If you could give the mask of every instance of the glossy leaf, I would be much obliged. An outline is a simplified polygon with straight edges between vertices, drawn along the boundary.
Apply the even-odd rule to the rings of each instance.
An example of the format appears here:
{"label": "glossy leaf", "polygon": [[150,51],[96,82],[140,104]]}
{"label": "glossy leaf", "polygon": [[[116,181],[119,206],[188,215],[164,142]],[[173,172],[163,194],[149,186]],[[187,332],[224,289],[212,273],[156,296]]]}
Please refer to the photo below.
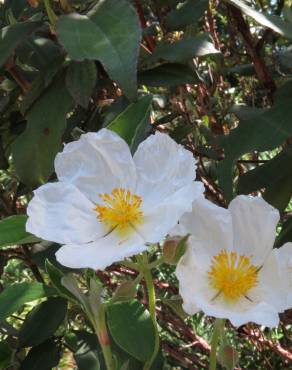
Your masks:
{"label": "glossy leaf", "polygon": [[16,48],[19,43],[40,26],[41,22],[32,22],[28,21],[28,22],[17,23],[3,28],[0,31],[0,66],[2,66],[15,48]]}
{"label": "glossy leaf", "polygon": [[62,149],[62,138],[66,125],[66,115],[72,105],[72,100],[65,86],[62,78],[58,78],[46,91],[31,108],[27,116],[27,126],[25,130],[14,142],[12,148],[14,161],[17,174],[22,182],[33,188],[47,181],[54,169],[54,161],[56,154]]}
{"label": "glossy leaf", "polygon": [[218,172],[219,182],[225,192],[225,196],[230,200],[233,196],[232,179],[232,170],[234,161],[244,154],[255,150],[259,151],[270,150],[281,144],[284,140],[292,135],[292,126],[290,123],[292,116],[290,97],[292,90],[292,83],[288,82],[279,89],[276,97],[274,107],[264,111],[260,114],[256,114],[255,118],[250,118],[240,123],[238,127],[232,130],[229,135],[221,137],[221,144],[225,151],[225,159],[218,165]]}
{"label": "glossy leaf", "polygon": [[150,129],[149,118],[150,110],[151,108],[152,96],[148,95],[141,98],[135,103],[132,103],[107,126],[107,128],[119,134],[128,144],[133,152],[135,151],[139,143],[145,138],[147,133]]}
{"label": "glossy leaf", "polygon": [[179,7],[169,12],[165,18],[165,22],[166,26],[169,30],[175,30],[180,29],[188,25],[192,24],[196,24],[198,21],[204,14],[207,9],[208,5],[208,0],[187,0]]}
{"label": "glossy leaf", "polygon": [[60,349],[56,341],[51,339],[35,347],[31,348],[21,365],[20,370],[50,370],[59,364],[60,356]]}
{"label": "glossy leaf", "polygon": [[10,216],[4,219],[0,220],[0,247],[10,246],[12,245],[34,243],[40,240],[34,236],[26,231],[25,227],[27,219],[27,215],[13,215],[15,216]]}
{"label": "glossy leaf", "polygon": [[154,331],[153,326],[149,312],[137,301],[116,303],[108,307],[107,316],[108,327],[113,338],[118,346],[138,360],[144,362],[149,359],[153,351],[154,345]]}
{"label": "glossy leaf", "polygon": [[199,82],[199,79],[195,71],[188,66],[183,64],[175,63],[167,63],[157,67],[149,69],[142,71],[138,74],[138,83],[148,86],[158,86],[167,87],[180,85],[185,84],[195,84]]}
{"label": "glossy leaf", "polygon": [[20,347],[29,347],[38,345],[53,335],[63,321],[65,317],[67,310],[67,301],[62,298],[58,297],[52,297],[38,305],[31,311],[30,311],[21,327],[19,334],[19,343]]}
{"label": "glossy leaf", "polygon": [[31,283],[25,282],[14,284],[6,288],[0,295],[0,321],[4,320],[16,311],[20,309],[25,303],[29,302],[56,294],[56,290],[52,288],[40,283],[35,282]]}
{"label": "glossy leaf", "polygon": [[163,60],[170,62],[177,63],[182,63],[191,59],[195,57],[200,57],[209,55],[220,54],[220,51],[215,48],[211,39],[208,34],[204,34],[196,37],[185,38],[175,42],[171,43],[160,43],[156,48],[153,53],[146,61],[148,63],[154,63],[158,61]]}
{"label": "glossy leaf", "polygon": [[128,98],[132,100],[136,98],[137,90],[137,62],[141,32],[140,23],[136,12],[127,0],[108,0],[100,2],[86,15],[72,14],[60,17],[57,26],[58,37],[64,46],[69,55],[73,60],[80,61],[87,59],[100,61],[111,78],[118,83]]}
{"label": "glossy leaf", "polygon": [[91,61],[85,61],[81,62],[71,62],[68,68],[66,76],[66,85],[71,95],[75,101],[77,103],[83,107],[87,108],[89,101],[91,95],[96,82],[97,74],[95,63]]}
{"label": "glossy leaf", "polygon": [[78,302],[78,301],[74,295],[67,289],[66,289],[62,283],[62,278],[65,276],[61,270],[60,270],[48,260],[46,260],[45,264],[46,270],[49,276],[51,282],[61,296],[70,300],[74,302],[74,303]]}
{"label": "glossy leaf", "polygon": [[229,3],[230,3],[240,9],[244,13],[250,17],[263,26],[270,28],[276,32],[287,38],[292,39],[292,24],[281,19],[280,16],[270,15],[266,13],[262,13],[249,6],[241,0],[224,0]]}

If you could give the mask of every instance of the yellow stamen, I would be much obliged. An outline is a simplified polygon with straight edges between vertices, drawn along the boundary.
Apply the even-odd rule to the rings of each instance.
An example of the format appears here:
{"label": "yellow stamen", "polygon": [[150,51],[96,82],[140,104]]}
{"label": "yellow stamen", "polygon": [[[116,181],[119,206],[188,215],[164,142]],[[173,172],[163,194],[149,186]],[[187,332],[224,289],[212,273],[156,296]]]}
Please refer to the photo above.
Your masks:
{"label": "yellow stamen", "polygon": [[257,285],[258,281],[258,267],[250,263],[250,259],[244,255],[238,256],[236,252],[227,252],[226,250],[222,250],[219,254],[213,257],[211,267],[208,273],[208,277],[210,282],[211,287],[217,291],[216,298],[222,294],[225,299],[233,301],[237,300],[242,297],[246,297],[249,290]]}
{"label": "yellow stamen", "polygon": [[123,237],[128,235],[128,233],[134,230],[136,225],[142,223],[144,214],[141,209],[142,198],[132,193],[128,190],[121,188],[114,188],[110,194],[105,193],[103,194],[99,194],[99,196],[103,202],[103,204],[96,204],[95,210],[98,214],[97,217],[99,221],[103,223],[108,227],[110,231],[116,230],[119,236]]}

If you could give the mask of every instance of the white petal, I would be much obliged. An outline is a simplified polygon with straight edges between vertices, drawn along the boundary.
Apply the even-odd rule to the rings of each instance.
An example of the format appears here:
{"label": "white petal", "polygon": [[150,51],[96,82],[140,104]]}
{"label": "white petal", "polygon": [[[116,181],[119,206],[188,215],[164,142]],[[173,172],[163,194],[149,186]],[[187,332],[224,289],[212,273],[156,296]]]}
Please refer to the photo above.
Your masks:
{"label": "white petal", "polygon": [[157,132],[156,134],[149,137],[140,144],[134,156],[134,160],[137,172],[137,188],[136,192],[144,198],[148,203],[155,204],[168,196],[176,190],[188,184],[194,180],[196,176],[196,161],[191,152],[185,149],[174,141],[168,135]]}
{"label": "white petal", "polygon": [[198,182],[194,182],[177,191],[155,207],[149,208],[145,210],[145,220],[143,224],[138,226],[137,229],[146,241],[150,243],[155,243],[161,241],[177,223],[181,216],[186,212],[191,210],[192,201],[198,197],[202,197],[203,189],[202,183]]}
{"label": "white petal", "polygon": [[277,257],[280,271],[281,271],[281,280],[285,285],[287,298],[286,296],[286,305],[285,309],[289,309],[292,308],[292,243],[290,242],[283,245],[283,246],[278,249],[274,249],[273,252]]}
{"label": "white petal", "polygon": [[60,181],[74,184],[77,187],[90,199],[96,203],[100,200],[97,194],[104,193],[110,193],[114,187],[135,188],[136,184],[136,176],[134,163],[128,145],[118,135],[111,131],[106,129],[102,129],[97,133],[89,133],[82,135],[79,140],[65,145],[64,150],[56,156],[55,163],[55,170]]}
{"label": "white petal", "polygon": [[81,245],[65,245],[58,250],[56,254],[57,261],[63,265],[72,268],[91,268],[96,270],[98,269],[102,270],[111,265],[112,263],[117,262],[146,250],[147,248],[141,239],[137,234],[133,235],[130,240],[125,241],[124,243],[120,243],[119,239],[113,234],[92,243]]}
{"label": "white petal", "polygon": [[239,326],[249,322],[255,322],[261,325],[272,327],[276,326],[279,321],[278,313],[274,306],[262,301],[258,300],[251,302],[247,299],[243,298],[234,303],[229,303],[221,296],[215,298],[217,293],[210,285],[208,277],[208,273],[210,266],[210,260],[207,255],[203,256],[205,249],[192,238],[186,252],[177,265],[176,274],[179,281],[179,292],[183,299],[183,308],[188,314],[193,314],[201,309],[205,314],[219,318],[229,319],[235,326]]}
{"label": "white petal", "polygon": [[279,212],[260,197],[254,197],[241,195],[236,197],[229,205],[229,209],[232,215],[233,230],[234,238],[234,249],[241,254],[249,256],[253,256],[253,263],[261,265],[272,249],[275,240],[276,226],[279,220]]}
{"label": "white petal", "polygon": [[251,294],[249,294],[251,298],[255,297],[274,307],[277,312],[282,312],[286,309],[287,295],[287,281],[286,276],[282,273],[284,272],[279,263],[279,259],[277,254],[277,250],[273,250],[268,256],[265,260],[264,264],[258,274],[258,284],[253,290]]}
{"label": "white petal", "polygon": [[191,213],[185,213],[180,220],[180,225],[185,231],[185,233],[189,233],[202,244],[203,244],[210,257],[219,253],[222,249],[233,250],[233,241],[232,224],[230,212],[227,210],[214,204],[203,197],[197,197],[193,203]]}
{"label": "white petal", "polygon": [[29,217],[26,226],[27,231],[45,240],[52,241],[59,243],[85,243],[95,240],[105,232],[96,217],[96,213],[94,210],[94,204],[87,199],[74,185],[57,182],[58,183],[49,183],[38,188],[34,193],[34,197],[30,202],[27,209],[27,213]]}

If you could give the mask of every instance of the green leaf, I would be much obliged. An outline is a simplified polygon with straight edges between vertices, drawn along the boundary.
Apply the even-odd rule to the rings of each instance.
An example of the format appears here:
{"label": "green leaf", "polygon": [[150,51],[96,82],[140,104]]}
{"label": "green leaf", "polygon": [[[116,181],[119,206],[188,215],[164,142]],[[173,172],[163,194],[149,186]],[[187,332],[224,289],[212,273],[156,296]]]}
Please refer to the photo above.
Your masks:
{"label": "green leaf", "polygon": [[199,79],[196,73],[193,69],[186,65],[177,63],[168,63],[146,70],[142,71],[138,73],[138,83],[148,86],[155,86],[170,87],[185,84],[195,84],[199,82]]}
{"label": "green leaf", "polygon": [[141,33],[141,26],[136,12],[127,0],[108,0],[100,2],[86,15],[72,14],[60,17],[57,26],[57,33],[59,38],[69,55],[74,60],[81,61],[87,59],[100,61],[111,78],[116,81],[129,99],[135,100],[137,92],[137,63]]}
{"label": "green leaf", "polygon": [[195,57],[200,57],[209,55],[220,54],[220,51],[215,48],[209,35],[205,34],[195,37],[187,38],[171,43],[159,43],[151,56],[145,60],[145,63],[154,63],[163,60],[176,63],[183,63]]}
{"label": "green leaf", "polygon": [[290,201],[292,194],[292,170],[290,174],[291,175],[289,175],[274,182],[273,183],[272,185],[268,186],[263,195],[263,198],[269,203],[280,211],[284,211],[285,209],[288,205]]}
{"label": "green leaf", "polygon": [[150,110],[151,108],[152,96],[149,95],[142,97],[136,102],[131,104],[108,125],[107,128],[119,134],[128,144],[133,152],[134,152],[141,141],[146,137],[147,133],[150,129],[149,118]]}
{"label": "green leaf", "polygon": [[137,301],[118,303],[109,306],[107,310],[107,319],[109,330],[116,344],[135,358],[140,361],[144,362],[151,357],[154,347],[154,329],[149,312]]}
{"label": "green leaf", "polygon": [[60,270],[55,266],[48,260],[46,260],[45,264],[46,270],[49,276],[51,282],[61,296],[75,303],[78,302],[78,301],[74,295],[67,289],[66,289],[62,283],[62,278],[65,276],[61,270]]}
{"label": "green leaf", "polygon": [[63,321],[65,317],[67,310],[67,301],[62,298],[58,297],[52,297],[33,308],[26,317],[26,318],[19,332],[19,343],[20,347],[28,347],[35,346],[43,342],[55,333],[55,332]]}
{"label": "green leaf", "polygon": [[15,48],[16,48],[18,44],[22,41],[30,34],[40,26],[41,22],[33,22],[27,21],[29,22],[16,23],[16,24],[5,27],[0,30],[0,66],[2,66]]}
{"label": "green leaf", "polygon": [[0,369],[3,370],[4,370],[10,367],[12,360],[13,352],[8,343],[4,342],[0,342]]}
{"label": "green leaf", "polygon": [[71,332],[67,334],[65,338],[67,345],[71,348],[74,353],[74,358],[77,364],[78,370],[99,370],[101,369],[100,365],[99,358],[101,350],[99,343],[96,336],[92,334],[85,331],[74,331],[76,332]]}
{"label": "green leaf", "polygon": [[205,11],[207,10],[208,4],[208,0],[188,0],[182,5],[176,9],[169,12],[165,18],[165,23],[166,27],[170,30],[174,30],[181,29],[188,25],[197,23],[199,19],[203,16]]}
{"label": "green leaf", "polygon": [[292,24],[283,20],[282,20],[280,16],[270,15],[266,13],[262,13],[250,7],[245,3],[239,0],[224,0],[227,2],[235,6],[248,16],[252,18],[258,23],[265,27],[270,28],[281,35],[290,39],[292,39]]}
{"label": "green leaf", "polygon": [[174,313],[183,320],[185,320],[188,316],[182,307],[183,301],[181,297],[179,296],[173,296],[170,298],[163,298],[161,301],[172,309]]}
{"label": "green leaf", "polygon": [[268,187],[273,185],[290,175],[291,175],[292,171],[291,167],[292,157],[292,147],[283,151],[279,154],[267,162],[257,167],[252,170],[247,172],[240,176],[238,183],[238,192],[244,194],[248,194],[259,189]]}
{"label": "green leaf", "polygon": [[54,82],[31,108],[27,116],[27,126],[25,130],[14,142],[12,146],[12,150],[15,167],[18,176],[23,183],[33,188],[45,183],[54,170],[54,160],[57,153],[61,150],[62,142],[62,135],[66,127],[66,116],[72,104],[72,100],[65,86],[62,78],[58,78]]}
{"label": "green leaf", "polygon": [[60,350],[58,344],[53,340],[51,339],[37,346],[32,348],[28,353],[21,365],[20,370],[52,370],[56,366],[57,366],[60,360]]}
{"label": "green leaf", "polygon": [[40,240],[31,234],[27,232],[25,227],[27,219],[27,215],[14,215],[1,220],[0,221],[0,247],[11,246],[11,245],[32,243],[36,242]]}
{"label": "green leaf", "polygon": [[43,284],[34,282],[35,283],[22,282],[24,283],[20,283],[14,284],[6,288],[0,295],[0,321],[2,321],[21,308],[25,303],[33,301],[42,298],[51,296],[57,293],[54,289]]}
{"label": "green leaf", "polygon": [[275,102],[273,107],[258,114],[258,112],[255,116],[239,123],[239,126],[231,131],[229,135],[221,137],[221,144],[225,152],[225,159],[218,165],[218,173],[219,183],[223,189],[228,200],[231,200],[233,196],[232,179],[232,170],[234,161],[244,154],[255,150],[260,151],[270,150],[280,145],[284,140],[292,135],[292,126],[290,123],[292,119],[291,103],[290,99],[292,91],[292,82],[290,81],[279,89],[275,98]]}
{"label": "green leaf", "polygon": [[279,235],[276,240],[275,246],[278,248],[282,246],[284,244],[288,242],[292,242],[292,217],[289,217],[283,224],[281,231]]}
{"label": "green leaf", "polygon": [[83,107],[87,108],[93,89],[95,85],[97,76],[97,72],[95,64],[93,61],[84,61],[82,62],[71,62],[68,68],[66,76],[66,85],[71,95],[76,102]]}
{"label": "green leaf", "polygon": [[25,115],[26,113],[33,104],[41,95],[44,91],[52,82],[55,76],[61,68],[64,62],[63,58],[57,58],[56,60],[52,61],[45,67],[43,67],[41,71],[33,81],[30,88],[24,96],[20,106],[21,114]]}

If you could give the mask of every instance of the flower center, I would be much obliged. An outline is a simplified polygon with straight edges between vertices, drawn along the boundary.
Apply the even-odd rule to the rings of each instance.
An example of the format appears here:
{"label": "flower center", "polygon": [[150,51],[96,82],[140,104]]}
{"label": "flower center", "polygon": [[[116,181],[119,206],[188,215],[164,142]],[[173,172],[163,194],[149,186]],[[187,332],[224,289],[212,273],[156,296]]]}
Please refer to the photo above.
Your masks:
{"label": "flower center", "polygon": [[95,210],[98,214],[97,217],[99,221],[105,224],[109,228],[109,232],[116,230],[120,236],[125,236],[134,229],[136,225],[142,223],[143,219],[143,213],[141,209],[142,198],[132,193],[128,190],[121,188],[114,188],[110,194],[105,193],[103,194],[99,194],[99,196],[103,202],[103,204],[96,204]]}
{"label": "flower center", "polygon": [[213,257],[211,267],[208,273],[208,277],[212,288],[216,289],[218,292],[214,298],[218,297],[221,293],[225,299],[233,301],[237,300],[242,297],[248,298],[247,294],[250,289],[257,285],[258,281],[258,274],[259,268],[251,263],[249,258],[243,255],[239,256],[236,252],[227,252],[226,250],[222,250],[219,254]]}

